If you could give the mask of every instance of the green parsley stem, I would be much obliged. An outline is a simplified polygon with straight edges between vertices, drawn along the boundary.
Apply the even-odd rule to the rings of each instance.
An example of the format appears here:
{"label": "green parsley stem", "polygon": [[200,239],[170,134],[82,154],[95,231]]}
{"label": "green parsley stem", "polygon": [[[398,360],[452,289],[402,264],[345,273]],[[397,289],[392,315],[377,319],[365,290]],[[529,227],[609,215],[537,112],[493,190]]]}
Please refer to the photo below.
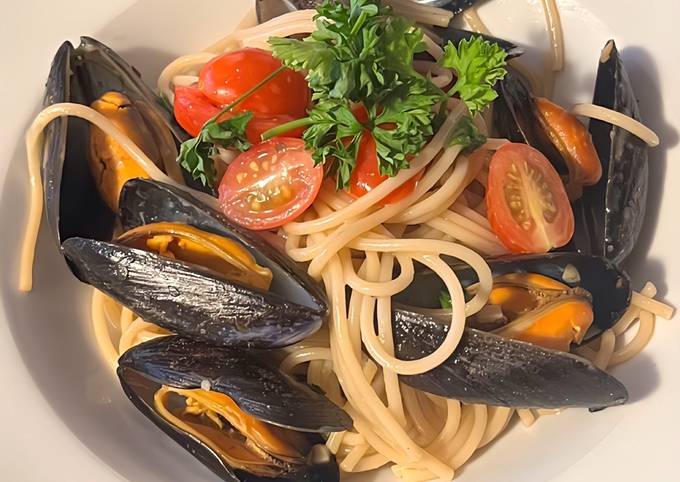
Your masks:
{"label": "green parsley stem", "polygon": [[314,123],[310,117],[306,117],[291,121],[272,128],[262,133],[261,138],[264,141],[272,138],[282,134],[289,131],[302,127],[306,127]]}
{"label": "green parsley stem", "polygon": [[355,35],[360,31],[364,24],[367,18],[367,15],[365,11],[363,11],[350,32],[349,35],[351,37]]}
{"label": "green parsley stem", "polygon": [[252,87],[233,102],[225,107],[209,120],[206,124],[217,119],[224,114],[240,104],[251,96],[264,85],[275,77],[284,70],[287,68],[283,65],[282,65]]}

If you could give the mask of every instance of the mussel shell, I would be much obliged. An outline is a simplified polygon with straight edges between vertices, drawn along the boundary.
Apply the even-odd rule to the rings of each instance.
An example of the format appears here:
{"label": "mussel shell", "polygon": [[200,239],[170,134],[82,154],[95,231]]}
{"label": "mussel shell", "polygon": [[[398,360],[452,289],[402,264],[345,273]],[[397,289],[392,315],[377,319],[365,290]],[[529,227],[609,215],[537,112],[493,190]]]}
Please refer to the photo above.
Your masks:
{"label": "mussel shell", "polygon": [[[648,147],[643,140],[623,129],[592,118],[589,129],[596,149],[602,164],[603,176],[596,185],[584,189],[583,196],[574,206],[576,229],[572,246],[579,251],[600,255],[617,263],[622,262],[634,248],[644,221],[648,188]],[[610,40],[605,47],[598,69],[593,103],[619,112],[640,121],[639,107],[629,78],[614,42]]]}
{"label": "mussel shell", "polygon": [[[46,130],[42,177],[43,176],[46,217],[56,242],[60,246],[62,241],[71,237],[78,236],[101,240],[110,240],[114,227],[115,213],[111,212],[99,195],[95,180],[91,173],[88,160],[90,126],[86,121],[73,117],[63,117],[52,121]],[[185,140],[189,137],[176,123],[172,114],[164,106],[161,100],[142,80],[138,73],[111,49],[94,39],[81,36],[81,44],[75,49],[68,41],[61,45],[53,60],[46,87],[45,106],[63,102],[71,102],[88,106],[106,92],[113,91],[124,93],[127,98],[134,102],[143,102],[153,111],[178,142]]]}
{"label": "mussel shell", "polygon": [[155,253],[107,242],[75,237],[63,241],[62,250],[74,273],[80,280],[95,287],[128,308],[148,322],[154,323],[175,333],[217,345],[257,348],[272,348],[290,345],[307,337],[319,329],[327,311],[294,303],[274,293],[246,287],[227,280],[206,268],[160,256]]}
{"label": "mussel shell", "polygon": [[446,2],[439,2],[439,7],[450,11],[455,15],[456,15],[473,6],[477,3],[479,3],[479,0],[450,0]]}
{"label": "mussel shell", "polygon": [[[629,307],[632,293],[629,275],[611,262],[598,256],[574,253],[550,253],[543,255],[510,256],[487,260],[494,277],[500,275],[510,273],[538,273],[559,281],[573,288],[582,287],[592,294],[594,322],[585,337],[584,342],[592,339],[613,326]],[[410,286],[394,298],[400,303],[427,308],[439,308],[439,296],[442,290],[446,289],[440,278],[429,269],[418,271]],[[468,286],[479,281],[474,271],[466,265],[457,265],[454,261],[453,266],[463,286]],[[565,271],[571,265],[578,273],[578,280],[570,280],[569,273],[565,276]]]}
{"label": "mussel shell", "polygon": [[[120,383],[126,395],[139,411],[167,435],[195,457],[203,464],[223,480],[230,482],[260,482],[285,480],[289,479],[259,477],[245,471],[232,468],[203,441],[179,429],[170,423],[157,413],[154,407],[154,395],[161,385],[153,382],[147,378],[143,374],[132,369],[120,367],[117,371]],[[335,458],[331,456],[326,463],[305,467],[297,480],[323,481],[334,482],[339,481],[339,470]]]}
{"label": "mussel shell", "polygon": [[[452,356],[435,369],[418,375],[400,376],[401,381],[417,389],[443,397],[456,399],[468,403],[475,403],[516,408],[552,408],[585,407],[595,410],[625,403],[628,398],[627,390],[618,380],[593,366],[589,361],[571,354],[542,348],[528,343],[503,338],[499,336],[471,329],[465,329],[463,336]],[[403,310],[393,310],[393,329],[396,355],[402,359],[409,360],[421,358],[433,352],[443,342],[449,327],[440,321],[425,315]]]}
{"label": "mussel shell", "polygon": [[[87,122],[81,119],[70,117],[61,117],[49,123],[44,134],[45,146],[42,171],[46,218],[56,243],[60,247],[60,240],[73,236],[86,236],[96,239],[110,239],[113,229],[115,216],[107,207],[99,195],[94,179],[90,172],[87,158],[89,129]],[[88,105],[91,101],[79,77],[81,70],[80,47],[77,51],[69,42],[64,42],[54,57],[46,86],[44,106],[65,102],[70,102]]]}
{"label": "mussel shell", "polygon": [[211,232],[232,239],[245,247],[254,257],[259,264],[270,269],[273,275],[270,291],[286,299],[308,307],[318,312],[320,317],[326,317],[328,310],[327,297],[322,287],[309,276],[304,269],[284,254],[274,248],[256,233],[231,223],[222,213],[215,210],[183,191],[163,183],[142,179],[134,179],[127,182],[121,194],[120,203],[120,219],[125,231],[142,225],[161,222],[179,223],[188,224],[204,231]]}
{"label": "mussel shell", "polygon": [[210,345],[178,336],[167,336],[148,341],[132,348],[123,354],[119,360],[119,373],[131,370],[141,373],[150,380],[156,383],[182,389],[193,389],[204,388],[207,380],[210,390],[228,395],[245,412],[260,420],[282,427],[298,431],[323,433],[346,430],[352,427],[352,420],[344,411],[318,392],[260,361],[255,355],[236,350]]}
{"label": "mussel shell", "polygon": [[497,82],[497,91],[499,96],[494,102],[493,116],[495,129],[500,137],[506,138],[513,142],[527,144],[542,152],[561,175],[568,175],[567,163],[560,153],[552,143],[542,126],[528,82],[519,72],[510,66],[506,66],[507,74],[503,79]]}
{"label": "mussel shell", "polygon": [[485,40],[499,45],[507,54],[507,59],[511,59],[523,55],[524,51],[517,45],[509,41],[495,37],[449,26],[450,27],[433,27],[432,30],[442,39],[442,43],[445,44],[450,41],[457,46],[461,40],[468,40],[474,37],[481,37]]}

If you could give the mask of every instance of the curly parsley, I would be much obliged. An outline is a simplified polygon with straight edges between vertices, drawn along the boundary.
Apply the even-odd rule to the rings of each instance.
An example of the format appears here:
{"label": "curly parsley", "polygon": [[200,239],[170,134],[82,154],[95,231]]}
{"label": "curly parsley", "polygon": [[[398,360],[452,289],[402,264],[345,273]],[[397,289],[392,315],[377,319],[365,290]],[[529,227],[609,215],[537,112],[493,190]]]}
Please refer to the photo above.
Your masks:
{"label": "curly parsley", "polygon": [[277,75],[284,70],[283,65],[252,87],[240,97],[224,108],[204,124],[199,135],[182,143],[177,160],[181,167],[189,172],[195,180],[199,180],[205,186],[214,186],[216,174],[213,158],[217,153],[218,147],[233,148],[243,151],[249,149],[251,145],[246,136],[246,129],[253,116],[252,112],[246,111],[232,115],[228,115],[231,111]]}
{"label": "curly parsley", "polygon": [[[303,137],[317,164],[324,164],[327,172],[336,175],[338,188],[347,187],[355,165],[361,139],[367,132],[375,138],[380,174],[392,176],[408,165],[408,158],[418,153],[433,134],[432,124],[436,113],[434,106],[443,100],[445,94],[413,69],[413,55],[425,50],[422,31],[406,19],[392,15],[389,7],[381,6],[377,0],[350,0],[348,6],[327,0],[317,8],[317,30],[304,40],[273,38],[269,40],[275,56],[289,68],[306,72],[315,104],[304,124],[308,126]],[[367,113],[367,120],[360,122],[351,108],[360,103]],[[272,137],[287,127],[282,126],[264,134],[264,138]]]}
{"label": "curly parsley", "polygon": [[444,49],[444,54],[440,60],[440,64],[444,67],[455,69],[457,80],[453,87],[448,91],[449,95],[458,94],[465,103],[472,115],[476,114],[496,99],[498,95],[494,88],[495,83],[503,78],[507,72],[505,68],[507,54],[498,44],[485,40],[481,37],[474,37],[468,40],[464,39],[459,42],[458,47],[449,41]]}

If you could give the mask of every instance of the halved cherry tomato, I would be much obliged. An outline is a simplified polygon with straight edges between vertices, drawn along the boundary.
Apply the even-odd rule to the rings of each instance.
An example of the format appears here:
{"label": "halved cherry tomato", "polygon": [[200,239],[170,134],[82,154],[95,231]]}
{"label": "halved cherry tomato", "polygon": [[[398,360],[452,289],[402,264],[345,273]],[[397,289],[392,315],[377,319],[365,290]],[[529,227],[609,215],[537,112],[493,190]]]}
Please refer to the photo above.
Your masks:
{"label": "halved cherry tomato", "polygon": [[321,166],[315,167],[313,159],[301,139],[279,137],[258,144],[238,156],[228,167],[219,186],[219,201],[224,214],[234,222],[253,230],[263,230],[278,227],[296,218],[308,208],[317,196],[323,177],[323,170]]}
{"label": "halved cherry tomato", "polygon": [[[193,136],[197,136],[205,123],[219,112],[222,107],[215,105],[196,87],[177,86],[175,90],[174,114],[180,126]],[[265,131],[296,119],[288,115],[272,115],[253,112],[253,116],[246,130],[246,135],[251,144],[261,143],[261,134]],[[304,131],[303,127],[281,134],[282,137],[300,137]],[[230,113],[225,113],[223,117],[228,117]]]}
{"label": "halved cherry tomato", "polygon": [[[255,85],[281,66],[281,62],[266,51],[252,48],[247,48],[218,56],[206,64],[200,72],[198,88],[215,104],[227,105],[235,101]],[[236,112],[247,110],[273,115],[289,115],[295,118],[304,117],[310,100],[310,92],[306,81],[302,75],[287,68],[273,78],[235,108]]]}
{"label": "halved cherry tomato", "polygon": [[182,128],[188,132],[191,136],[196,137],[205,123],[219,112],[220,107],[212,103],[197,87],[175,86],[174,114],[175,118]]}
{"label": "halved cherry tomato", "polygon": [[515,253],[543,253],[566,244],[572,237],[574,230],[574,216],[565,189],[558,174],[543,154],[528,145],[511,143],[505,145],[494,153],[490,161],[486,199],[488,218],[494,232],[508,249]]}
{"label": "halved cherry tomato", "polygon": [[[360,142],[356,165],[350,178],[349,188],[349,192],[353,197],[358,198],[364,195],[389,178],[388,176],[380,174],[375,140],[369,131],[365,131]],[[421,171],[381,200],[381,205],[391,204],[395,203],[403,199],[413,192],[422,175]]]}

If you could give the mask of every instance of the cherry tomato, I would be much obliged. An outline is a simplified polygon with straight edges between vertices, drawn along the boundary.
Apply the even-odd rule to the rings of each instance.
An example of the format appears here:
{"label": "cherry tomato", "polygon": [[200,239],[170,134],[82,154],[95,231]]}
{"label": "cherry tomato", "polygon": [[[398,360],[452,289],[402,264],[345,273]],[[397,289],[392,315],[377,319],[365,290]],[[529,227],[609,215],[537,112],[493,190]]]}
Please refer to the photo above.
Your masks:
{"label": "cherry tomato", "polygon": [[[192,136],[196,137],[205,123],[219,112],[222,107],[215,105],[196,87],[177,86],[175,90],[174,114],[180,126]],[[265,131],[296,119],[288,115],[272,115],[253,112],[253,117],[249,123],[246,132],[247,137],[251,144],[261,143],[261,136]],[[280,135],[287,137],[301,137],[305,128],[299,128],[287,132]],[[227,113],[223,117],[227,117],[231,114]]]}
{"label": "cherry tomato", "polygon": [[[246,132],[247,137],[251,144],[257,144],[262,142],[261,135],[265,132],[273,128],[296,119],[288,115],[269,115],[253,112],[254,115],[247,127]],[[305,129],[304,126],[281,134],[276,137],[291,137],[300,138]]]}
{"label": "cherry tomato", "polygon": [[[264,50],[247,48],[217,56],[203,67],[199,76],[199,88],[214,104],[227,105],[235,101],[255,85],[281,66],[280,61]],[[310,100],[310,92],[306,81],[302,75],[287,68],[273,78],[235,108],[236,111],[248,110],[265,114],[274,115],[286,114],[296,118],[304,117]]]}
{"label": "cherry tomato", "polygon": [[175,118],[182,128],[188,132],[191,136],[196,137],[205,123],[219,112],[220,108],[218,105],[214,105],[197,87],[176,86],[175,89],[174,114]]}
{"label": "cherry tomato", "polygon": [[[358,198],[364,195],[389,178],[388,176],[380,174],[375,140],[369,131],[365,131],[360,142],[356,165],[350,178],[349,192],[353,197]],[[422,175],[422,171],[381,200],[381,205],[391,204],[395,203],[403,199],[413,192]]]}
{"label": "cherry tomato", "polygon": [[308,208],[317,196],[323,177],[323,170],[321,166],[315,167],[310,153],[305,150],[304,141],[294,138],[278,137],[256,145],[236,158],[228,167],[219,186],[219,201],[224,214],[234,222],[253,230],[263,230],[278,227],[296,218]]}
{"label": "cherry tomato", "polygon": [[566,244],[572,237],[574,230],[574,216],[565,189],[558,174],[543,154],[528,145],[511,143],[505,145],[494,153],[490,161],[486,199],[488,218],[493,230],[506,247],[515,253],[543,253]]}

